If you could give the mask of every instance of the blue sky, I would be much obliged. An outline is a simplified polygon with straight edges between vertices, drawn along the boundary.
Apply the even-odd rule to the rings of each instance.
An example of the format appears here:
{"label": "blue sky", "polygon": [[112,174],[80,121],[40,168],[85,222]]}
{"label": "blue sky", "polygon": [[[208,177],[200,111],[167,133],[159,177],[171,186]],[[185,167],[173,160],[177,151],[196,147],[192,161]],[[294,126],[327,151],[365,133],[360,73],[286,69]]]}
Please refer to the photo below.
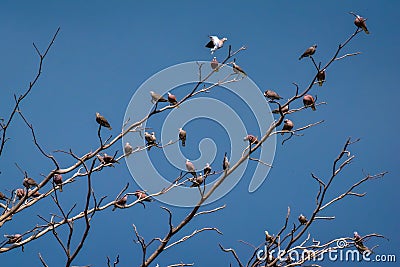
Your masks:
{"label": "blue sky", "polygon": [[[299,55],[310,45],[318,43],[316,60],[326,62],[341,42],[354,31],[353,18],[348,12],[353,11],[366,17],[371,35],[361,34],[345,49],[345,53],[360,51],[361,55],[336,62],[327,72],[327,82],[322,88],[313,88],[312,93],[328,103],[316,112],[307,111],[290,116],[300,126],[323,119],[325,123],[309,130],[301,137],[294,138],[282,146],[278,137],[274,166],[261,188],[252,194],[247,191],[250,178],[244,177],[228,195],[206,208],[213,208],[225,204],[227,208],[218,213],[196,219],[181,232],[189,235],[196,227],[217,226],[224,234],[220,236],[213,232],[206,232],[164,253],[154,262],[161,266],[181,262],[193,262],[198,266],[227,266],[233,259],[219,250],[218,242],[227,247],[234,247],[244,260],[250,255],[251,249],[237,240],[243,240],[256,244],[262,243],[264,230],[274,233],[281,228],[288,205],[295,221],[299,213],[309,215],[313,208],[317,186],[309,174],[313,172],[326,179],[332,162],[349,136],[362,139],[350,149],[358,157],[336,181],[330,196],[340,193],[367,173],[390,171],[383,180],[376,180],[362,186],[359,191],[369,193],[363,199],[348,198],[326,210],[326,215],[336,215],[335,221],[317,221],[309,231],[323,242],[339,236],[350,236],[356,229],[361,235],[377,231],[391,240],[370,240],[368,245],[380,244],[377,253],[395,254],[399,252],[400,241],[395,213],[398,209],[399,166],[397,152],[400,148],[398,137],[397,101],[400,95],[397,88],[399,31],[395,26],[400,4],[395,1],[311,1],[304,2],[286,1],[245,2],[241,1],[162,2],[158,3],[97,1],[93,3],[77,1],[60,2],[4,1],[0,4],[0,48],[2,52],[0,81],[1,95],[0,116],[7,116],[13,104],[13,93],[21,93],[35,74],[38,62],[32,43],[43,49],[59,25],[61,30],[54,46],[47,57],[40,81],[21,108],[35,128],[39,141],[47,151],[70,148],[80,155],[96,148],[98,143],[94,114],[98,111],[106,116],[115,129],[111,133],[115,135],[122,124],[126,108],[135,90],[150,76],[167,67],[184,62],[211,59],[209,50],[204,47],[210,33],[228,37],[228,44],[235,48],[245,45],[249,48],[238,56],[237,60],[261,90],[272,88],[288,99],[294,91],[292,81],[304,88],[314,74],[313,66],[306,60],[298,61]],[[158,202],[144,208],[138,205],[130,209],[100,212],[95,216],[86,246],[74,264],[106,265],[106,256],[114,257],[119,253],[122,266],[139,265],[140,249],[133,241],[133,223],[147,240],[167,232],[167,217]],[[1,175],[0,192],[19,186],[22,179],[13,162],[18,163],[38,180],[52,168],[51,162],[42,157],[33,145],[29,130],[17,117],[9,131],[10,140],[0,162]],[[7,266],[33,262],[35,266],[40,265],[36,254],[40,251],[50,266],[58,266],[64,262],[63,254],[52,234],[26,245],[24,254],[18,248],[1,256],[2,263]],[[136,189],[127,167],[123,164],[115,168],[108,168],[95,176],[94,188],[98,196],[108,195],[111,200],[128,181]],[[49,199],[15,217],[0,230],[1,234],[24,231],[41,222],[36,215],[46,216],[57,209]],[[63,191],[61,198],[66,208],[85,197],[85,182],[79,181]],[[190,210],[173,207],[175,225]],[[221,157],[228,146],[221,135],[215,142],[221,145],[216,156]],[[206,131],[193,131],[193,140],[200,140],[212,134]],[[73,162],[69,157],[56,154],[64,168]],[[194,148],[185,152],[188,157],[198,157],[197,144]],[[222,58],[228,50],[226,46],[216,54]],[[154,154],[155,160],[164,159],[158,150]],[[167,169],[166,175],[176,175],[176,169]],[[347,266],[359,266],[366,263],[342,263]],[[328,261],[325,266],[337,266]],[[395,266],[388,263],[381,266]]]}

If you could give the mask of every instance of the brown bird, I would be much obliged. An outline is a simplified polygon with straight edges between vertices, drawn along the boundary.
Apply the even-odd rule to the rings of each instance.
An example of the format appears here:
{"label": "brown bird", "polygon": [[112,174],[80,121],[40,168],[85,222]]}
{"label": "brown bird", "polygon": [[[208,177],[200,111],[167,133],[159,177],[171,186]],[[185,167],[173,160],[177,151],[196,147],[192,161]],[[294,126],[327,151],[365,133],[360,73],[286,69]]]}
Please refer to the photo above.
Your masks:
{"label": "brown bird", "polygon": [[[34,198],[41,196],[42,194],[38,191],[37,191],[30,196]],[[32,190],[29,190],[28,193],[29,194]]]}
{"label": "brown bird", "polygon": [[306,50],[299,58],[299,60],[300,60],[305,57],[309,57],[313,55],[315,53],[317,46],[316,44],[312,46],[307,49]]}
{"label": "brown bird", "polygon": [[[169,92],[168,93],[168,100],[170,104],[174,105],[178,104],[178,102],[175,95],[174,95]],[[178,105],[177,107],[179,107]]]}
{"label": "brown bird", "polygon": [[320,70],[317,75],[317,78],[319,86],[322,86],[325,81],[326,76],[326,72],[324,68],[323,70]]}
{"label": "brown bird", "polygon": [[225,41],[229,40],[228,39],[224,37],[225,38],[220,39],[216,36],[209,36],[210,40],[205,46],[205,47],[210,48],[211,54],[212,54],[217,50],[223,47]]}
{"label": "brown bird", "polygon": [[16,196],[18,199],[22,199],[25,195],[26,193],[25,189],[19,188],[17,190],[16,188],[15,194],[16,192]]}
{"label": "brown bird", "polygon": [[[281,110],[283,114],[287,113],[289,110],[289,105],[287,105],[282,107],[281,106]],[[275,114],[280,114],[279,109],[280,108],[273,110],[272,113]]]}
{"label": "brown bird", "polygon": [[127,202],[128,196],[125,194],[123,197],[115,201],[114,206],[112,210],[113,212],[116,208],[120,208],[117,206],[125,206],[125,205]]}
{"label": "brown bird", "polygon": [[25,177],[23,181],[23,186],[27,188],[33,187],[38,185],[34,179],[27,177]]}
{"label": "brown bird", "polygon": [[238,65],[234,62],[232,62],[232,66],[233,70],[235,73],[240,75],[247,76],[246,72]]}
{"label": "brown bird", "polygon": [[198,177],[193,177],[193,178],[189,180],[193,183],[192,184],[190,187],[196,187],[201,185],[202,184],[203,184],[205,178],[204,176],[200,174],[201,175],[196,176]]}
{"label": "brown bird", "polygon": [[209,174],[210,174],[212,169],[211,168],[210,164],[208,163],[206,163],[206,165],[203,170],[203,173],[205,179]]}
{"label": "brown bird", "polygon": [[63,184],[62,175],[60,174],[54,174],[53,179],[54,184],[58,186],[60,192],[64,191],[62,189],[62,182]]}
{"label": "brown bird", "polygon": [[7,198],[1,191],[0,194],[0,200],[7,200]]}
{"label": "brown bird", "polygon": [[134,193],[135,196],[141,201],[151,202],[154,201],[153,198],[147,196],[146,192],[140,190],[136,190]]}
{"label": "brown bird", "polygon": [[311,107],[311,108],[314,112],[316,109],[315,104],[315,100],[313,96],[308,94],[306,95],[304,95],[303,99],[303,103],[305,107]]}
{"label": "brown bird", "polygon": [[179,128],[179,140],[181,140],[183,148],[185,146],[186,142],[186,131],[181,128]]}
{"label": "brown bird", "polygon": [[250,144],[258,144],[259,142],[257,138],[258,137],[256,137],[253,135],[250,134],[244,137],[244,141],[249,141]]}
{"label": "brown bird", "polygon": [[355,16],[354,24],[359,28],[362,28],[363,30],[366,34],[369,34],[369,32],[366,25],[366,19],[365,19],[362,17],[354,13],[355,12],[351,12],[349,13]]}
{"label": "brown bird", "polygon": [[4,235],[4,237],[8,239],[7,244],[12,244],[17,243],[22,241],[22,235],[20,234],[16,234],[12,235]]}
{"label": "brown bird", "polygon": [[211,62],[210,64],[212,69],[216,71],[218,71],[219,62],[217,61],[216,57],[214,57]]}
{"label": "brown bird", "polygon": [[148,132],[145,132],[144,135],[145,135],[145,139],[147,143],[146,146],[148,146],[148,150],[150,150],[151,146],[155,146],[156,144],[156,137],[154,132],[153,131],[150,135]]}
{"label": "brown bird", "polygon": [[101,115],[99,114],[101,113],[96,112],[96,122],[102,126],[107,128],[111,130],[112,130],[112,128],[106,118]]}
{"label": "brown bird", "polygon": [[299,222],[303,225],[305,225],[308,221],[306,217],[302,214],[300,214],[298,218]]}
{"label": "brown bird", "polygon": [[264,92],[264,96],[272,100],[278,100],[282,99],[281,95],[280,97],[279,94],[272,90],[267,90]]}
{"label": "brown bird", "polygon": [[106,164],[113,163],[119,163],[114,157],[109,155],[105,153],[104,152],[103,159]]}
{"label": "brown bird", "polygon": [[274,242],[272,243],[277,244],[277,242],[278,241],[274,240],[274,236],[269,234],[269,232],[267,231],[265,231],[265,238],[266,242],[270,243]]}
{"label": "brown bird", "polygon": [[[284,125],[282,129],[282,131],[287,131],[291,131],[293,129],[294,125],[294,124],[291,120],[287,119],[284,120]],[[282,132],[281,135],[284,135],[284,133]]]}

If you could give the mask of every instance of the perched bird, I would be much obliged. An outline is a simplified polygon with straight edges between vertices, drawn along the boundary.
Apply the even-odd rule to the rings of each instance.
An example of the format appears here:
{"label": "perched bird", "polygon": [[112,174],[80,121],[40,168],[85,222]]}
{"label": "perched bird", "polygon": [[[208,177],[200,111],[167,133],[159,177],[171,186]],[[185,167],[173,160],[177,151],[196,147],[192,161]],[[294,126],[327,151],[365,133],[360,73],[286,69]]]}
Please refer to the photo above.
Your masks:
{"label": "perched bird", "polygon": [[154,91],[150,91],[150,93],[152,100],[151,98],[151,103],[154,103],[152,104],[159,102],[168,102],[168,100],[164,98],[159,94],[155,93]]}
{"label": "perched bird", "polygon": [[317,75],[317,79],[319,86],[322,86],[325,81],[326,76],[326,72],[324,68],[323,70],[320,70]]}
{"label": "perched bird", "polygon": [[54,174],[53,179],[54,184],[58,186],[59,187],[59,191],[61,192],[63,191],[62,188],[62,182],[63,184],[62,175],[60,174]]}
{"label": "perched bird", "polygon": [[103,158],[103,162],[104,160],[105,164],[114,163],[119,163],[114,157],[109,155],[105,153],[104,152]]}
{"label": "perched bird", "polygon": [[7,200],[7,198],[1,191],[0,194],[0,200]]}
{"label": "perched bird", "polygon": [[22,241],[22,235],[20,234],[16,234],[12,235],[4,235],[4,237],[8,239],[7,244],[12,244],[17,243]]}
{"label": "perched bird", "polygon": [[133,148],[128,141],[127,143],[126,141],[124,148],[124,152],[126,157],[128,157],[131,153],[132,155],[133,149]]}
{"label": "perched bird", "polygon": [[125,205],[127,201],[128,195],[125,194],[123,197],[115,201],[114,206],[112,210],[113,211],[119,206],[125,206]]}
{"label": "perched bird", "polygon": [[216,71],[218,71],[219,62],[217,61],[216,57],[213,57],[213,58],[210,64],[212,69]]}
{"label": "perched bird", "polygon": [[355,245],[357,249],[360,253],[365,253],[363,252],[367,251],[371,252],[371,250],[363,244],[362,237],[357,233],[359,232],[354,232],[354,237]]}
{"label": "perched bird", "polygon": [[224,171],[227,171],[229,169],[230,165],[230,164],[227,157],[227,152],[225,152],[222,166]]}
{"label": "perched bird", "polygon": [[193,163],[188,160],[190,159],[187,159],[186,162],[186,167],[187,171],[193,175],[193,177],[197,177],[196,170],[195,172],[195,167]]}
{"label": "perched bird", "polygon": [[[282,131],[287,131],[291,131],[293,129],[294,125],[294,124],[291,120],[287,119],[284,120],[284,125],[282,129]],[[282,132],[281,135],[284,135],[284,133]]]}
{"label": "perched bird", "polygon": [[181,128],[179,128],[179,140],[181,140],[183,148],[185,146],[186,142],[186,131]]}
{"label": "perched bird", "polygon": [[299,60],[300,60],[305,57],[309,57],[313,55],[315,53],[317,46],[316,44],[312,46],[307,49],[306,50],[299,58]]}
{"label": "perched bird", "polygon": [[192,184],[190,187],[195,187],[199,186],[203,183],[205,178],[204,176],[200,174],[200,175],[189,180],[193,183]]}
{"label": "perched bird", "polygon": [[16,192],[16,196],[18,199],[22,199],[25,195],[26,193],[25,189],[19,188],[17,190],[16,188],[15,194]]}
{"label": "perched bird", "polygon": [[282,99],[281,95],[280,97],[279,94],[272,90],[267,90],[264,92],[264,96],[272,100],[278,100]]}
{"label": "perched bird", "polygon": [[[283,114],[287,113],[289,110],[289,105],[284,105],[286,106],[281,107],[281,110]],[[280,108],[273,110],[272,113],[275,114],[280,114],[279,109]]]}
{"label": "perched bird", "polygon": [[99,114],[101,113],[96,112],[96,122],[102,126],[107,128],[111,130],[112,130],[112,128],[106,118],[101,115]]}
{"label": "perched bird", "polygon": [[210,48],[211,54],[212,54],[217,50],[223,47],[225,41],[229,40],[228,39],[224,37],[225,38],[220,39],[216,36],[209,36],[210,40],[205,46],[205,47]]}
{"label": "perched bird", "polygon": [[359,28],[362,28],[366,34],[369,34],[369,32],[366,25],[366,19],[365,19],[362,17],[354,13],[355,12],[351,12],[349,13],[355,16],[354,24]]}
{"label": "perched bird", "polygon": [[268,231],[265,231],[265,240],[269,243],[273,243],[271,242],[277,243],[276,240],[274,242],[274,236],[270,235]]}
{"label": "perched bird", "polygon": [[150,146],[148,148],[149,151],[151,147],[152,146],[156,145],[156,137],[154,132],[153,131],[150,135],[148,132],[145,132],[145,139],[147,143],[146,146]]}
{"label": "perched bird", "polygon": [[153,201],[153,198],[147,196],[146,192],[140,190],[136,190],[133,194],[140,200],[142,201],[151,202]]}
{"label": "perched bird", "polygon": [[305,107],[311,107],[311,108],[314,112],[316,109],[315,104],[315,100],[313,96],[308,94],[306,95],[304,95],[303,99],[303,103]]}
{"label": "perched bird", "polygon": [[[178,102],[175,95],[174,95],[169,92],[168,93],[168,102],[173,105],[179,104],[178,103]],[[179,107],[178,105],[177,107]]]}
{"label": "perched bird", "polygon": [[301,224],[301,225],[305,225],[308,221],[306,217],[302,214],[300,214],[298,218],[298,219]]}
{"label": "perched bird", "polygon": [[259,142],[257,138],[258,137],[256,137],[253,135],[250,134],[244,137],[244,141],[249,141],[250,144],[258,144]]}
{"label": "perched bird", "polygon": [[210,174],[212,169],[211,168],[210,164],[208,163],[206,163],[206,165],[203,170],[203,173],[205,179],[209,174]]}
{"label": "perched bird", "polygon": [[23,181],[23,186],[27,188],[33,187],[38,185],[34,179],[27,177],[25,177]]}
{"label": "perched bird", "polygon": [[246,72],[238,65],[234,62],[232,62],[232,66],[233,70],[235,73],[240,75],[247,76]]}

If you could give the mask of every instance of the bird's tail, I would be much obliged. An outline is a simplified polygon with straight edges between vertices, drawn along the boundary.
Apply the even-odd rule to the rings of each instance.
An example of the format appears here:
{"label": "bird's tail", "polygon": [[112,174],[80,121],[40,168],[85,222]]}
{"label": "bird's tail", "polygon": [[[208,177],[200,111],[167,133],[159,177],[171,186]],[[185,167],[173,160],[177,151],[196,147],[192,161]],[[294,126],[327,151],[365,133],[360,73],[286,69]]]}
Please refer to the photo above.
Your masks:
{"label": "bird's tail", "polygon": [[312,104],[311,107],[312,110],[315,111],[316,111],[316,108],[314,104]]}
{"label": "bird's tail", "polygon": [[362,28],[366,34],[369,34],[370,33],[366,27],[362,27]]}
{"label": "bird's tail", "polygon": [[318,82],[319,86],[322,86],[324,81],[323,80],[319,80]]}
{"label": "bird's tail", "polygon": [[182,140],[182,146],[185,147],[185,141]]}

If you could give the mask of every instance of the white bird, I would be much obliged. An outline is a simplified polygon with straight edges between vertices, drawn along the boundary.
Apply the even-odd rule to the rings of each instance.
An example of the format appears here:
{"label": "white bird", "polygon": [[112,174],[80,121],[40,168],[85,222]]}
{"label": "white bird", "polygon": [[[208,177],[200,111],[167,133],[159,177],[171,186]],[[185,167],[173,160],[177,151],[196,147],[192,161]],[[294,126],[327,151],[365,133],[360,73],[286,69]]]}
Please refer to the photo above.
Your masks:
{"label": "white bird", "polygon": [[218,49],[222,48],[225,41],[229,40],[228,39],[224,37],[225,38],[220,39],[216,36],[209,36],[210,40],[205,46],[205,47],[210,48],[211,54],[212,54]]}
{"label": "white bird", "polygon": [[186,162],[186,168],[190,174],[191,173],[194,177],[197,177],[197,175],[195,171],[195,167],[193,163],[188,160],[190,159],[187,159]]}
{"label": "white bird", "polygon": [[168,102],[168,100],[163,97],[159,94],[154,92],[155,91],[150,91],[151,99],[152,97],[151,101],[153,104],[159,102]]}
{"label": "white bird", "polygon": [[130,142],[126,142],[125,146],[124,147],[125,156],[128,157],[133,151],[133,147],[128,143]]}

